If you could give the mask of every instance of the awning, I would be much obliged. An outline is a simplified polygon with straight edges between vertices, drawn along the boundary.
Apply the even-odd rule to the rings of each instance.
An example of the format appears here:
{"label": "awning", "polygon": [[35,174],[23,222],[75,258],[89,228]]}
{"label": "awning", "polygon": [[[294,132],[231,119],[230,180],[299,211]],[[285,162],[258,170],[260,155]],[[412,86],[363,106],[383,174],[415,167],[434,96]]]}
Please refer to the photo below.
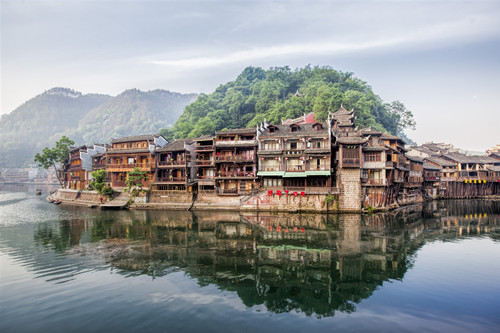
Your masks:
{"label": "awning", "polygon": [[257,171],[257,176],[284,176],[285,172],[283,171],[259,171],[258,173]]}
{"label": "awning", "polygon": [[285,178],[297,178],[306,177],[306,173],[304,172],[285,172],[283,176]]}

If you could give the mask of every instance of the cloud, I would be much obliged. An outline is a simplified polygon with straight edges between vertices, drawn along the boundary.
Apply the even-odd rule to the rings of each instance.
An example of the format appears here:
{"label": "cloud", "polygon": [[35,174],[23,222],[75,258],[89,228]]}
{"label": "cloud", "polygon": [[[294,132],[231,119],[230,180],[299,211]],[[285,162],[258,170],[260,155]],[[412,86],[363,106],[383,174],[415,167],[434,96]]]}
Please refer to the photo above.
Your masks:
{"label": "cloud", "polygon": [[251,63],[262,60],[287,57],[306,57],[326,55],[344,55],[349,53],[378,51],[387,52],[399,48],[419,49],[423,48],[437,48],[452,44],[463,43],[489,38],[498,35],[497,22],[494,18],[486,16],[470,16],[456,21],[440,23],[422,27],[414,32],[400,31],[389,36],[379,32],[380,36],[365,35],[364,40],[355,40],[347,42],[342,42],[331,40],[322,40],[313,42],[291,43],[271,46],[257,47],[215,55],[196,57],[184,57],[172,59],[165,55],[158,55],[153,59],[145,60],[150,64],[166,66],[179,70],[184,68],[197,69],[240,63]]}

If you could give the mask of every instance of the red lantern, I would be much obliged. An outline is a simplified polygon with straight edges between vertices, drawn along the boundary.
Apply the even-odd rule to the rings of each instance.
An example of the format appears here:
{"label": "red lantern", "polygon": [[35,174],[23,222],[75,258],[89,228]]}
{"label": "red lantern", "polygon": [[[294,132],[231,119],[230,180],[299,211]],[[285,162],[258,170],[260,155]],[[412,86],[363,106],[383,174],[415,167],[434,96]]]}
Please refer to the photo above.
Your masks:
{"label": "red lantern", "polygon": [[288,190],[284,190],[284,191],[288,197],[289,194],[289,191]]}
{"label": "red lantern", "polygon": [[300,230],[302,231],[300,232],[305,232],[305,228],[303,227],[302,226]]}
{"label": "red lantern", "polygon": [[298,230],[299,229],[295,226],[293,229],[294,232],[297,232]]}
{"label": "red lantern", "polygon": [[276,231],[279,232],[281,232],[282,228],[283,227],[279,226],[277,228],[276,226]]}
{"label": "red lantern", "polygon": [[272,196],[273,192],[274,191],[270,190],[268,192],[268,196]]}
{"label": "red lantern", "polygon": [[293,194],[293,196],[297,196],[298,194],[298,192],[294,191]]}
{"label": "red lantern", "polygon": [[283,193],[279,190],[277,190],[276,193],[278,196],[281,196],[282,194]]}
{"label": "red lantern", "polygon": [[301,193],[301,196],[305,196],[305,192],[303,190]]}

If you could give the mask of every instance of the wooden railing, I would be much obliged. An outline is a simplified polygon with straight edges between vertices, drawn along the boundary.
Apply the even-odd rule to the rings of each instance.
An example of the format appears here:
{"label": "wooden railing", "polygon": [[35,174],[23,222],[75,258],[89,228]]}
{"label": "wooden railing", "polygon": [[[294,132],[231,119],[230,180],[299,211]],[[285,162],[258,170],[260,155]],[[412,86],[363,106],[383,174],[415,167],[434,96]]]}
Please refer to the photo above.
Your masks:
{"label": "wooden railing", "polygon": [[219,161],[233,161],[237,162],[242,161],[253,161],[255,160],[255,156],[249,156],[237,155],[235,156],[216,156],[216,160]]}
{"label": "wooden railing", "polygon": [[195,151],[213,151],[214,149],[214,147],[212,146],[196,146],[195,149]]}
{"label": "wooden railing", "polygon": [[214,161],[212,160],[196,160],[195,163],[197,166],[210,166],[214,165]]}
{"label": "wooden railing", "polygon": [[376,185],[383,186],[387,185],[387,183],[386,179],[377,179],[365,178],[361,178],[361,182],[368,185]]}
{"label": "wooden railing", "polygon": [[225,178],[234,177],[257,177],[252,173],[254,172],[238,172],[234,171],[236,172],[219,172],[216,177],[222,178],[227,177]]}
{"label": "wooden railing", "polygon": [[159,182],[186,182],[186,181],[185,177],[158,177],[157,180]]}
{"label": "wooden railing", "polygon": [[126,169],[132,169],[136,167],[141,168],[153,168],[155,167],[154,164],[150,163],[109,163],[105,166],[109,169],[115,168]]}
{"label": "wooden railing", "polygon": [[325,194],[329,193],[334,194],[338,194],[339,192],[339,188],[335,187],[282,187],[276,186],[278,187],[265,187],[260,189],[263,190],[267,191],[271,190],[275,192],[277,190],[281,191],[282,195],[286,195],[285,191],[289,191],[288,195],[293,195],[293,192],[297,192],[300,195],[301,192],[304,192],[306,194]]}
{"label": "wooden railing", "polygon": [[179,160],[181,161],[175,160],[171,160],[173,161],[160,161],[158,162],[158,166],[171,166],[186,165],[186,161],[184,160]]}

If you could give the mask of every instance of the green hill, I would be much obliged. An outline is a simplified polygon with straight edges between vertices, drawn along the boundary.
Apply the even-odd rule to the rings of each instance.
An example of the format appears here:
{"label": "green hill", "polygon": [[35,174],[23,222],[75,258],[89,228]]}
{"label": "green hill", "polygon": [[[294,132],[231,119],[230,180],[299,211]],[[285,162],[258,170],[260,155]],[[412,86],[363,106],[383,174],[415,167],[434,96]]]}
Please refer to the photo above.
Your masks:
{"label": "green hill", "polygon": [[278,125],[283,120],[297,117],[310,112],[314,112],[317,120],[326,120],[329,110],[336,111],[342,104],[346,109],[354,108],[358,126],[370,126],[376,129],[396,134],[406,127],[414,127],[413,115],[399,102],[384,104],[367,83],[355,78],[352,73],[338,72],[329,67],[315,67],[307,66],[300,69],[292,70],[288,67],[277,67],[266,70],[256,67],[247,67],[235,80],[220,86],[211,94],[201,94],[195,102],[188,105],[172,129],[161,131],[165,136],[178,138],[195,137],[205,134],[212,134],[216,131],[226,128],[238,128],[253,127],[265,120]]}
{"label": "green hill", "polygon": [[197,94],[182,94],[161,90],[144,92],[134,89],[126,91],[115,97],[96,94],[83,94],[67,88],[53,88],[29,100],[9,114],[3,115],[0,119],[0,167],[22,167],[33,162],[34,155],[45,147],[51,146],[64,135],[72,139],[76,145],[110,142],[112,137],[135,135],[158,132],[162,128],[172,126],[182,112],[185,106],[196,99]]}
{"label": "green hill", "polygon": [[47,146],[51,145],[60,138],[60,133],[77,127],[79,122],[89,111],[110,99],[112,96],[93,94],[84,95],[71,89],[61,88],[53,88],[27,101],[9,114],[4,114],[0,119],[0,167],[21,167],[33,162],[33,155]]}

